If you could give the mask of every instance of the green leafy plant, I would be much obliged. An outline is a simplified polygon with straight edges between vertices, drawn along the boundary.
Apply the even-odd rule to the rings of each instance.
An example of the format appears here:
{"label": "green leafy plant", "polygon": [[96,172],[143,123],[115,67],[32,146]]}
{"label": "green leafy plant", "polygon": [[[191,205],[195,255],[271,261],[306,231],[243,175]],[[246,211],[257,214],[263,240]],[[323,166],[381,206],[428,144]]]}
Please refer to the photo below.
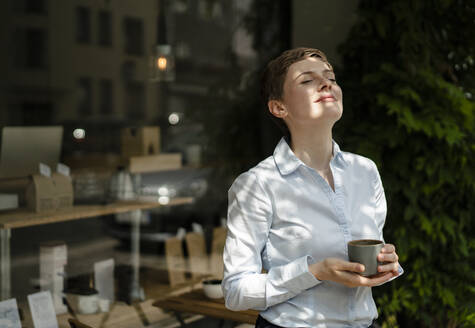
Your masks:
{"label": "green leafy plant", "polygon": [[474,193],[475,189],[475,138],[474,134],[475,116],[475,64],[475,5],[467,1],[444,0],[420,1],[399,0],[391,2],[360,0],[359,20],[352,29],[347,41],[340,48],[343,58],[342,72],[338,78],[344,89],[345,111],[342,121],[336,125],[336,139],[342,143],[344,149],[365,155],[376,161],[381,173],[388,201],[388,213],[385,235],[387,241],[396,245],[405,274],[391,283],[374,289],[384,327],[467,327],[475,325],[475,276],[473,272],[475,260],[475,242],[473,218],[475,211]]}

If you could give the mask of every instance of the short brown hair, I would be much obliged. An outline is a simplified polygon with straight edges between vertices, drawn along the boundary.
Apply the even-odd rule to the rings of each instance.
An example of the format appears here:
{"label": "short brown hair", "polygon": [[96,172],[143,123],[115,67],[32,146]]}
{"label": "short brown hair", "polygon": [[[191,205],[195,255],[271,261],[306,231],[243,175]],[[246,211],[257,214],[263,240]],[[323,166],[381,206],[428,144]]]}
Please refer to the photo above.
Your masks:
{"label": "short brown hair", "polygon": [[262,79],[261,92],[262,100],[268,113],[271,117],[283,131],[286,137],[291,137],[288,128],[283,120],[274,116],[268,111],[267,104],[269,100],[281,100],[283,95],[283,88],[287,72],[290,66],[296,62],[303,60],[310,57],[315,57],[320,59],[331,67],[330,63],[329,63],[325,54],[320,50],[312,48],[299,47],[285,51],[279,56],[268,63],[263,73]]}

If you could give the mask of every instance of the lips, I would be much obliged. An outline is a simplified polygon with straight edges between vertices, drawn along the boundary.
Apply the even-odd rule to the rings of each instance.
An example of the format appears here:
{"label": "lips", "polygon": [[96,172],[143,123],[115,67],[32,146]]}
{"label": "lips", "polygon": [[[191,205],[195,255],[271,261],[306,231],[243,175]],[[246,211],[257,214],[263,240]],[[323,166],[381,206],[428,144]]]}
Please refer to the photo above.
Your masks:
{"label": "lips", "polygon": [[336,101],[335,97],[332,95],[324,95],[322,96],[315,101],[316,103],[321,102],[327,102]]}

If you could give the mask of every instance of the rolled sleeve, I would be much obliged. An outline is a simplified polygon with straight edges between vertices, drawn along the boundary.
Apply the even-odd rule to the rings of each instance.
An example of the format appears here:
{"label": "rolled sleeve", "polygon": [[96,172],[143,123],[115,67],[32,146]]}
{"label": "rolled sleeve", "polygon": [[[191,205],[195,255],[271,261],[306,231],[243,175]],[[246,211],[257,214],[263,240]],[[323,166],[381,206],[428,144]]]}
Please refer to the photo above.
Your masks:
{"label": "rolled sleeve", "polygon": [[283,266],[276,267],[271,269],[268,274],[268,279],[266,288],[267,290],[267,299],[266,301],[268,307],[282,302],[297,295],[305,290],[314,287],[321,282],[312,275],[309,271],[308,266],[309,260],[309,256],[304,256]]}
{"label": "rolled sleeve", "polygon": [[303,291],[316,285],[320,282],[309,272],[308,264],[311,259],[307,256],[296,259],[284,265],[270,268],[268,273],[262,273],[262,253],[265,248],[272,218],[272,204],[260,184],[255,174],[248,172],[238,177],[231,187],[228,194],[229,198],[227,227],[228,231],[223,255],[224,265],[224,276],[222,286],[226,307],[232,310],[241,310],[250,309],[263,310],[271,306],[285,301],[295,296]]}

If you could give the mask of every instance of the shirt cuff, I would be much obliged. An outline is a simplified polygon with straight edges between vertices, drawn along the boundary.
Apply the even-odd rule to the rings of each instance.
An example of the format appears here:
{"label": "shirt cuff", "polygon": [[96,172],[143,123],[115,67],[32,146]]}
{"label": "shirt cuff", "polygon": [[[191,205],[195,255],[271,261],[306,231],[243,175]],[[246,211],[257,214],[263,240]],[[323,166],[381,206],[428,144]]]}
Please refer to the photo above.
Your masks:
{"label": "shirt cuff", "polygon": [[392,280],[400,276],[404,273],[404,270],[398,262],[398,275],[392,278],[391,280]]}
{"label": "shirt cuff", "polygon": [[299,258],[288,264],[279,268],[273,268],[271,274],[271,278],[275,283],[275,285],[286,286],[288,290],[298,293],[302,291],[313,287],[321,282],[309,271],[309,264],[313,263],[313,258],[310,256],[306,256]]}

